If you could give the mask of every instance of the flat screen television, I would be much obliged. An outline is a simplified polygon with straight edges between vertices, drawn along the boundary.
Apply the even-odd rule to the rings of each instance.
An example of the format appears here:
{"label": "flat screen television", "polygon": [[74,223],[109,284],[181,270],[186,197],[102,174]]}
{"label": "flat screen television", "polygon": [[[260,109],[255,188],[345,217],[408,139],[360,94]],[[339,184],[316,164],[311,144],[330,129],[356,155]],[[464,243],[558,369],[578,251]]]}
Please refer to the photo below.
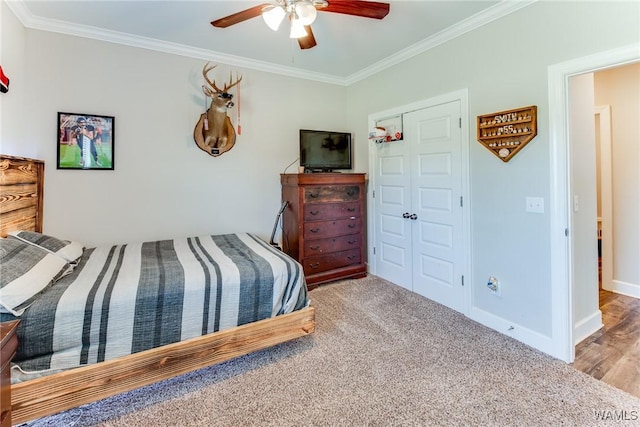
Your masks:
{"label": "flat screen television", "polygon": [[314,172],[330,172],[336,170],[341,170],[352,169],[352,153],[351,134],[346,132],[326,131],[300,129],[300,165],[304,167],[305,171]]}

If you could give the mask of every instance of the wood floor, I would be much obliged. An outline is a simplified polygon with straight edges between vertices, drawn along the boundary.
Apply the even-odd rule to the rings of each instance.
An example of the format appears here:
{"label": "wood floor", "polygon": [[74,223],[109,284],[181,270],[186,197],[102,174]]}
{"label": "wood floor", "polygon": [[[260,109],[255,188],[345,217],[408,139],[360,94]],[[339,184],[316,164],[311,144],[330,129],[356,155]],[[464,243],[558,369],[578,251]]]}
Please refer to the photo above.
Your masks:
{"label": "wood floor", "polygon": [[600,306],[603,316],[603,327],[595,333],[584,340],[576,346],[575,359],[573,366],[577,369],[620,389],[636,396],[640,397],[640,299],[618,294],[600,289]]}

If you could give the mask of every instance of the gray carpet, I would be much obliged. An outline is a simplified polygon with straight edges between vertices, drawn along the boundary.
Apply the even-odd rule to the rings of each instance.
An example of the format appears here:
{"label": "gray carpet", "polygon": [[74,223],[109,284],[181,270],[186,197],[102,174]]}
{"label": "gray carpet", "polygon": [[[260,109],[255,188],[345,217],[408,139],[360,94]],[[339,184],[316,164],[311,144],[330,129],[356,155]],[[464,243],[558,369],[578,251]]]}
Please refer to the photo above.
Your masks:
{"label": "gray carpet", "polygon": [[640,425],[640,400],[576,370],[570,366],[476,323],[453,311],[373,276],[364,279],[345,281],[317,288],[310,293],[317,317],[317,330],[312,335],[218,365],[30,423],[34,426],[279,426],[564,426]]}

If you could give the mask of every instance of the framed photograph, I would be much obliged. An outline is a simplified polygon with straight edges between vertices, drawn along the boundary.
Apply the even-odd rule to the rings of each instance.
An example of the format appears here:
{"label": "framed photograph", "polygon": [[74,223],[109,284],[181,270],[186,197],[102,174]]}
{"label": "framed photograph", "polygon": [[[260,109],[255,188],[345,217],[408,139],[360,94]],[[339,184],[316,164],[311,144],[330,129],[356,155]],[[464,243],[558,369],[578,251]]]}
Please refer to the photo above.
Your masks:
{"label": "framed photograph", "polygon": [[114,136],[114,117],[106,116],[59,112],[58,116],[57,161],[57,169],[102,170],[113,170],[115,145]]}

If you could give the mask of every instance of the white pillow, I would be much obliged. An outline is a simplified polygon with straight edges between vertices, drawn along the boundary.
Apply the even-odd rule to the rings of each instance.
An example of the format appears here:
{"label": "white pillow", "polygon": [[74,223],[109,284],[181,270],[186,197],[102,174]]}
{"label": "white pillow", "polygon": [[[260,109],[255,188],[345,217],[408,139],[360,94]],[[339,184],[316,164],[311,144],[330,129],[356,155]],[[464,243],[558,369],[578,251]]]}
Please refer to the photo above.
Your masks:
{"label": "white pillow", "polygon": [[84,250],[84,245],[78,242],[60,239],[55,237],[32,231],[13,231],[8,233],[9,236],[20,240],[29,244],[37,246],[57,255],[61,257],[66,261],[73,264],[77,263],[78,259],[81,257]]}
{"label": "white pillow", "polygon": [[0,239],[0,312],[11,313],[16,316],[20,316],[24,311],[38,296],[42,292],[50,286],[61,277],[71,271],[71,267],[64,259],[45,250],[17,239]]}

